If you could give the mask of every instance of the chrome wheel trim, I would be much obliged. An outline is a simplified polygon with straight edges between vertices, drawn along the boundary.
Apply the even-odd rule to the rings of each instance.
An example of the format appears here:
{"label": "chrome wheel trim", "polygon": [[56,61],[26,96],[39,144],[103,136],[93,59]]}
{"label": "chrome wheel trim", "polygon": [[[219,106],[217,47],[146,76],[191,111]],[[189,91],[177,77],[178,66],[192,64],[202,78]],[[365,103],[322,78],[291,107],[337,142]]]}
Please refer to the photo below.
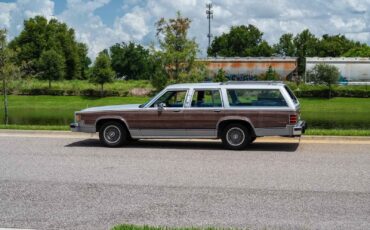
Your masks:
{"label": "chrome wheel trim", "polygon": [[243,130],[241,128],[237,127],[232,127],[234,128],[229,129],[226,134],[226,139],[229,145],[230,144],[232,146],[239,146],[244,142],[245,138],[245,134]]}
{"label": "chrome wheel trim", "polygon": [[120,141],[121,137],[121,132],[120,128],[115,125],[110,125],[106,127],[105,128],[103,132],[104,139],[107,143],[111,144],[115,144]]}

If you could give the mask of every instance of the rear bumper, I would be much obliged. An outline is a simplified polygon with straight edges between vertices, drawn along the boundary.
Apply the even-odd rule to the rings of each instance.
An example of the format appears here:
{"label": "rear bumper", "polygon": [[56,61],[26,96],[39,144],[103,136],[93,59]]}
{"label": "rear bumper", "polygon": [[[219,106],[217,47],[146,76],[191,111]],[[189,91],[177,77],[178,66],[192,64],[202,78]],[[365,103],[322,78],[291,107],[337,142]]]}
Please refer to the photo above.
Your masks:
{"label": "rear bumper", "polygon": [[74,132],[80,132],[91,133],[95,133],[96,131],[95,126],[88,125],[80,123],[74,122],[70,124],[71,131]]}
{"label": "rear bumper", "polygon": [[307,128],[307,124],[305,121],[301,120],[296,124],[294,125],[288,125],[285,127],[264,128],[255,128],[255,132],[256,136],[260,137],[265,136],[280,136],[293,137],[300,136],[305,133],[305,131]]}
{"label": "rear bumper", "polygon": [[293,135],[291,136],[300,136],[305,133],[305,131],[307,128],[307,123],[305,121],[301,120],[293,127]]}

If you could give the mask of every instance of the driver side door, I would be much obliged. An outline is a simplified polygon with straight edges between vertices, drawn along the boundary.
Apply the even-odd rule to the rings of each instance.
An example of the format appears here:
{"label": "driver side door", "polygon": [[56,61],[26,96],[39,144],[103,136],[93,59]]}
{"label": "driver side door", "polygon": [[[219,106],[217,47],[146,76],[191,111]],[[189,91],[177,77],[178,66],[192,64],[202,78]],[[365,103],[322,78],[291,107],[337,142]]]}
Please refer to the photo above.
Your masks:
{"label": "driver side door", "polygon": [[[148,109],[152,111],[153,116],[151,119],[151,124],[147,127],[142,127],[140,132],[143,137],[186,137],[186,130],[184,122],[184,107],[187,94],[189,90],[168,90],[157,99]],[[160,104],[162,104],[164,108],[159,108]]]}

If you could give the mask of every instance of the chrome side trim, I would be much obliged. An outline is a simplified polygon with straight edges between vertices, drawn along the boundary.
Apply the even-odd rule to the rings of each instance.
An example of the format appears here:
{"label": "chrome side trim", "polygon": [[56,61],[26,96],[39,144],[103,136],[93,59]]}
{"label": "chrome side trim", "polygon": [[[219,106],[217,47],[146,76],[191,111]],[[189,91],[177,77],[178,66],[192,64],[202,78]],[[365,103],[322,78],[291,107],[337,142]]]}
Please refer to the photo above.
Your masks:
{"label": "chrome side trim", "polygon": [[217,130],[211,129],[144,129],[140,130],[136,129],[134,130],[130,130],[131,136],[134,138],[141,138],[139,139],[148,138],[201,138],[217,138],[216,131]]}

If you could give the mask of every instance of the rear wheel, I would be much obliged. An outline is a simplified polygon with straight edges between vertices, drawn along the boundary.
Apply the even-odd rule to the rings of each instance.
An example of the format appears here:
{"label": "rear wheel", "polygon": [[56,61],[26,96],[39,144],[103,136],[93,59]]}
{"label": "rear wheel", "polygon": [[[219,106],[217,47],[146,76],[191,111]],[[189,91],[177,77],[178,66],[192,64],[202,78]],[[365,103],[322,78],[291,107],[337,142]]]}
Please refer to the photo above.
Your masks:
{"label": "rear wheel", "polygon": [[116,147],[121,146],[128,143],[128,136],[129,136],[125,128],[121,123],[114,121],[109,121],[111,122],[107,122],[102,125],[99,131],[99,134],[100,142],[104,145],[108,147]]}
{"label": "rear wheel", "polygon": [[251,143],[251,136],[248,130],[248,128],[241,124],[231,124],[225,127],[222,133],[222,141],[225,147],[232,150],[240,150],[244,149],[247,145]]}

